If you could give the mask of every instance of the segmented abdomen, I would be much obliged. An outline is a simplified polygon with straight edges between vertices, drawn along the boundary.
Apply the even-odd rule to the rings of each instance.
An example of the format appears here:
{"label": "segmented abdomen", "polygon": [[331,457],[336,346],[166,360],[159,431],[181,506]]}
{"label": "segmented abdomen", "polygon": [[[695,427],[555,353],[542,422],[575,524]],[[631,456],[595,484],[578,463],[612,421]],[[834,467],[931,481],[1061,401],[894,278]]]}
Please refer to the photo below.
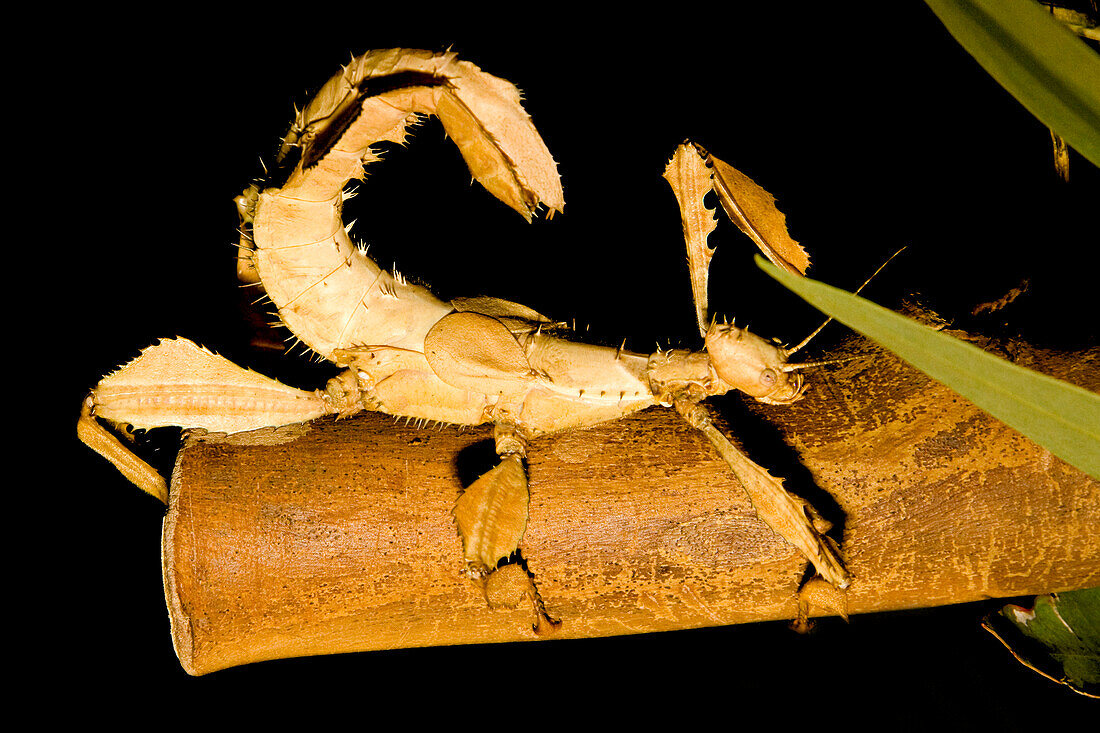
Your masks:
{"label": "segmented abdomen", "polygon": [[255,227],[266,234],[258,238],[254,260],[262,282],[283,323],[306,345],[329,360],[334,349],[383,344],[421,351],[424,335],[431,325],[451,309],[424,288],[408,284],[378,266],[352,243],[345,230],[337,201],[305,201],[291,197],[284,192],[266,192],[259,197]]}

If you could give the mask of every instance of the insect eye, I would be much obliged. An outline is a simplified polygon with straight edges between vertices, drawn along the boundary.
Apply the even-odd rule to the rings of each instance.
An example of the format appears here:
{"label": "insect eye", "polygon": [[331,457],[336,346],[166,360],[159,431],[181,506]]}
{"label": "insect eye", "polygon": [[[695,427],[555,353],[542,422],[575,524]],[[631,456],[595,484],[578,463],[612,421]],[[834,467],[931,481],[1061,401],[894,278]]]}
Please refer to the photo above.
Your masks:
{"label": "insect eye", "polygon": [[770,386],[776,384],[778,377],[777,373],[772,368],[767,368],[761,373],[760,378],[761,383]]}

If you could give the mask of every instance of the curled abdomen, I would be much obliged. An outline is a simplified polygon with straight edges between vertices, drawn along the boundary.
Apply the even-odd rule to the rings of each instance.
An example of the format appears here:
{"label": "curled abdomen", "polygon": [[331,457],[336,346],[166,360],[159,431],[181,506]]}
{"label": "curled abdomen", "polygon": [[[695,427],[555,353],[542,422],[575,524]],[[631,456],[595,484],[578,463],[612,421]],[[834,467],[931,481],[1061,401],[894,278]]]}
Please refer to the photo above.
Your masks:
{"label": "curled abdomen", "polygon": [[242,270],[254,269],[283,322],[303,344],[330,361],[334,350],[379,345],[422,351],[424,335],[451,308],[424,289],[380,268],[347,235],[340,211],[347,182],[364,177],[363,166],[379,159],[372,146],[382,142],[405,143],[407,127],[427,115],[437,115],[474,175],[491,193],[530,220],[541,205],[558,212],[564,207],[556,165],[520,103],[516,87],[448,54],[394,48],[360,56],[329,80],[299,115],[286,137],[280,158],[289,173],[282,185],[256,195],[254,209],[241,215],[252,231],[251,260]]}

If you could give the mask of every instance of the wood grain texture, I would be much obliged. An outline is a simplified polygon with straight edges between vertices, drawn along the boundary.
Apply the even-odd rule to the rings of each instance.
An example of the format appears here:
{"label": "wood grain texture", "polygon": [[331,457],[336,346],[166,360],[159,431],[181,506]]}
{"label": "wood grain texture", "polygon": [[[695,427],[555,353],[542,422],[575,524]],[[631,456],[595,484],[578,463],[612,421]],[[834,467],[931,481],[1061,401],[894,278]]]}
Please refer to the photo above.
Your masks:
{"label": "wood grain texture", "polygon": [[[462,577],[462,547],[450,514],[459,489],[495,463],[490,429],[417,430],[375,413],[344,420],[322,419],[302,428],[237,435],[188,437],[177,462],[162,540],[165,584],[175,646],[185,669],[192,674],[273,658],[389,648],[534,639],[529,608],[491,612],[479,591]],[[728,397],[717,405],[736,441],[837,525],[833,531],[855,580],[848,594],[851,613],[923,607],[1092,586],[1100,582],[1100,485],[953,393],[858,339],[845,347],[860,358],[816,375],[806,398],[791,406],[770,407]],[[536,440],[528,449],[531,496],[530,520],[521,549],[551,614],[564,621],[554,638],[602,636],[793,618],[806,561],[757,519],[743,492],[708,443],[670,410],[652,409],[627,419]],[[1100,349],[1070,354],[1012,346],[1016,362],[1100,392]]]}

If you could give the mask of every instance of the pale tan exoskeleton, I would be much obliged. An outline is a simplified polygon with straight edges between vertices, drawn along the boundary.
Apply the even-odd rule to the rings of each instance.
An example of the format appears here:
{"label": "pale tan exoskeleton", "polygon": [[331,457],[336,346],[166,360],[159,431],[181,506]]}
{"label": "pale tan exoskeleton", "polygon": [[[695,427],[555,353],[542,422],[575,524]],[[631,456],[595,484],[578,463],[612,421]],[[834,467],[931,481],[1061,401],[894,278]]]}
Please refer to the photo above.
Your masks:
{"label": "pale tan exoskeleton", "polygon": [[[557,323],[522,305],[485,296],[442,302],[425,289],[379,267],[350,239],[341,215],[348,186],[377,157],[370,146],[386,141],[402,143],[408,127],[427,115],[437,115],[476,179],[491,193],[530,220],[542,206],[552,215],[565,205],[555,163],[521,105],[517,88],[448,53],[396,49],[368,53],[354,60],[329,81],[297,117],[279,154],[284,178],[270,188],[251,187],[237,199],[242,221],[240,277],[255,281],[268,295],[282,323],[317,355],[347,368],[321,391],[304,392],[246,370],[183,339],[164,340],[100,382],[85,401],[77,433],[143,489],[166,500],[168,487],[156,472],[126,449],[97,419],[144,429],[165,426],[236,432],[367,410],[460,426],[493,423],[500,463],[460,494],[454,511],[470,573],[490,593],[494,578],[515,578],[515,564],[506,572],[494,572],[517,548],[526,528],[528,496],[523,458],[529,442],[546,434],[615,419],[655,405],[672,406],[711,441],[744,485],[762,519],[806,556],[823,579],[839,589],[848,586],[849,575],[809,506],[739,451],[713,424],[701,401],[736,389],[767,404],[786,404],[801,398],[806,386],[789,350],[738,327],[708,321],[706,310],[707,236],[714,227],[713,211],[702,207],[702,195],[713,189],[724,207],[779,265],[804,273],[808,260],[794,241],[784,254],[768,249],[782,237],[760,231],[760,222],[783,220],[759,187],[744,211],[729,188],[756,185],[697,146],[681,145],[665,173],[680,203],[704,351],[670,350],[647,355],[577,341]],[[539,618],[547,618],[531,585]]]}

